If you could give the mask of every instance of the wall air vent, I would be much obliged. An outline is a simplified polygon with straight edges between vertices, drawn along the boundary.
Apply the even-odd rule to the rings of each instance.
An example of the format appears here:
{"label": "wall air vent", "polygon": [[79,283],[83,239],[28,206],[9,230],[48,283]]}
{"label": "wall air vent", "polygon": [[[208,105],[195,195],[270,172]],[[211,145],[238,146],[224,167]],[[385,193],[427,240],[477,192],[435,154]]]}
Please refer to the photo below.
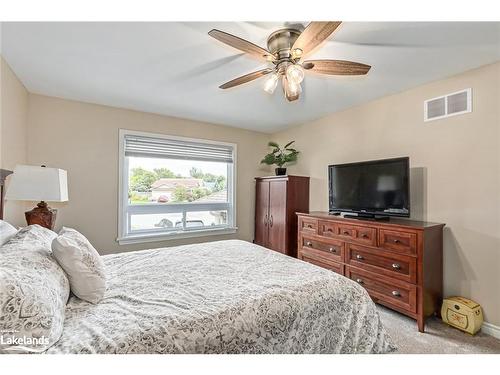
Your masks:
{"label": "wall air vent", "polygon": [[434,98],[424,101],[424,121],[430,121],[444,118],[461,114],[472,112],[472,90],[470,88],[457,92]]}

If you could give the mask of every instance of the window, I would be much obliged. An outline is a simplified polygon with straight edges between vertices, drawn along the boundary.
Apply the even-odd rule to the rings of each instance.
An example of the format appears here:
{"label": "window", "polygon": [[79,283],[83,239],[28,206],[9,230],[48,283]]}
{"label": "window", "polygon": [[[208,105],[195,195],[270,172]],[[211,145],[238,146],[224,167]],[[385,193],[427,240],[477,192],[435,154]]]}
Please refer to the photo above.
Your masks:
{"label": "window", "polygon": [[227,143],[146,133],[124,130],[120,130],[120,176],[119,209],[119,236],[118,240],[120,244],[189,237],[204,236],[211,234],[234,233],[236,229],[235,216],[235,173],[236,145]]}

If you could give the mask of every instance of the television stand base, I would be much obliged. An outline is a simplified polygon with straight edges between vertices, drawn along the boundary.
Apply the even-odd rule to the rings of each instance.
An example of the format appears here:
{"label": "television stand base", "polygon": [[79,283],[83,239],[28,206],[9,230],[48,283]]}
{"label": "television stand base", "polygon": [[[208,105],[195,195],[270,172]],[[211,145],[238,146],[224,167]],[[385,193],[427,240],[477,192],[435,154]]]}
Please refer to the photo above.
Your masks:
{"label": "television stand base", "polygon": [[351,214],[344,214],[343,217],[345,218],[362,220],[377,221],[389,221],[390,217],[386,215],[363,214],[359,214],[355,215]]}

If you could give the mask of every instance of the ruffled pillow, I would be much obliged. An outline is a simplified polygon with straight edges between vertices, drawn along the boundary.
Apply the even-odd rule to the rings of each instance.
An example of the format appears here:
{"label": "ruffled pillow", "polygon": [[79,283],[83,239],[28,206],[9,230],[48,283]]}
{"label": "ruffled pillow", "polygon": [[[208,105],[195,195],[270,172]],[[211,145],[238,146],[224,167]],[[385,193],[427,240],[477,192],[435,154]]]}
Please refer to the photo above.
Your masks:
{"label": "ruffled pillow", "polygon": [[16,228],[7,222],[2,220],[0,220],[0,246],[4,245],[4,244],[12,238],[18,231]]}
{"label": "ruffled pillow", "polygon": [[43,352],[59,340],[62,333],[65,314],[65,306],[68,300],[70,291],[69,282],[65,273],[51,254],[51,242],[57,235],[53,232],[38,225],[32,225],[18,231],[2,248],[0,256],[0,336],[0,353],[36,353]]}
{"label": "ruffled pillow", "polygon": [[103,262],[100,255],[87,239],[87,238],[77,231],[70,228],[63,228],[60,232],[58,237],[54,239],[52,246],[52,250],[55,257],[68,276],[72,293],[81,299],[95,304],[101,301],[106,290],[106,282]]}

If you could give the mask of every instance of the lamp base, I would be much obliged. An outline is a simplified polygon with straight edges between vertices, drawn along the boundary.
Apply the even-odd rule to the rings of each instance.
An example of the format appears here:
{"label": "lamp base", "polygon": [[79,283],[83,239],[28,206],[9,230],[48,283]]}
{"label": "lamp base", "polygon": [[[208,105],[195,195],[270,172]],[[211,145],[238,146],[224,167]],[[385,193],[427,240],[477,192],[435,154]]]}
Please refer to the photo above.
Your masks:
{"label": "lamp base", "polygon": [[37,224],[48,229],[53,230],[55,223],[57,214],[57,210],[52,208],[48,207],[47,202],[41,201],[35,208],[30,211],[25,212],[26,221],[28,225],[32,225]]}

